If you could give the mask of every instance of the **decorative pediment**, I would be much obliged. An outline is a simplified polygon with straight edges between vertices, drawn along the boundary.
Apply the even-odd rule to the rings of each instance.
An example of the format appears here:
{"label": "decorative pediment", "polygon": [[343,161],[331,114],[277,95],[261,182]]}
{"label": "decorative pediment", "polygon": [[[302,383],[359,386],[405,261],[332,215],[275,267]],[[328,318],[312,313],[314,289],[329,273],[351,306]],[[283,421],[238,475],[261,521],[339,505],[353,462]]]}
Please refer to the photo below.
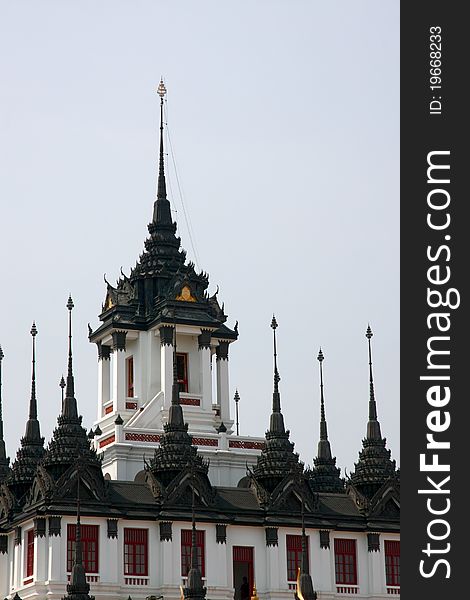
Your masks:
{"label": "decorative pediment", "polygon": [[399,482],[396,478],[392,478],[386,482],[382,486],[373,497],[370,502],[369,515],[376,517],[399,518],[400,514],[400,486]]}
{"label": "decorative pediment", "polygon": [[299,481],[298,476],[289,476],[282,480],[271,494],[269,503],[268,510],[278,511],[295,512],[301,513],[302,502],[306,511],[313,512],[318,511],[318,495],[312,492],[307,482],[303,478]]}
{"label": "decorative pediment", "polygon": [[170,483],[165,491],[164,504],[190,506],[192,502],[193,492],[194,487],[194,501],[196,506],[207,507],[214,503],[215,493],[211,485],[207,476],[200,473],[192,473],[190,465]]}

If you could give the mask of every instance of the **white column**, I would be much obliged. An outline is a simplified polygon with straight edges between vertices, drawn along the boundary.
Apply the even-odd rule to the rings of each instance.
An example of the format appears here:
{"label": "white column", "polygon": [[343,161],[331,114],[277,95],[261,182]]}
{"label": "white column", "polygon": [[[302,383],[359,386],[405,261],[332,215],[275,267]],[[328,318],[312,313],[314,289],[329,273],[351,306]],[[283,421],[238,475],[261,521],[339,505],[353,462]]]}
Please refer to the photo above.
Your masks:
{"label": "white column", "polygon": [[[284,563],[284,570],[281,570],[280,559],[281,551],[279,543],[283,544],[283,550],[285,547],[285,534],[282,540],[278,540],[278,545],[272,546],[266,546],[266,558],[267,568],[265,585],[267,590],[274,591],[287,587],[285,584],[281,587],[280,580],[280,574],[286,572],[286,567]],[[259,585],[263,585],[262,578],[258,577]]]}
{"label": "white column", "polygon": [[380,535],[379,539],[380,551],[374,551],[368,552],[369,591],[369,594],[376,595],[386,594],[384,554],[383,541]]}
{"label": "white column", "polygon": [[103,415],[103,405],[107,403],[111,399],[110,397],[111,381],[109,349],[108,347],[103,347],[108,349],[106,349],[99,359],[98,366],[98,413],[97,418],[100,419]]}
{"label": "white column", "polygon": [[113,358],[113,390],[114,394],[113,401],[113,411],[120,412],[125,410],[126,386],[126,376],[125,353],[123,350],[115,350]]}
{"label": "white column", "polygon": [[9,541],[7,537],[7,552],[3,553],[0,553],[0,575],[1,573],[0,582],[0,596],[4,598],[9,594],[9,581],[10,577],[9,570],[8,552],[10,549],[9,547],[8,549]]}
{"label": "white column", "polygon": [[161,352],[161,388],[164,394],[164,407],[168,409],[171,404],[173,377],[173,335],[174,327],[165,326],[160,328]]}
{"label": "white column", "polygon": [[[15,589],[22,585],[21,579],[22,575],[22,554],[23,544],[17,544],[15,540],[14,547],[13,580],[13,585]],[[16,531],[15,536],[16,538]]]}
{"label": "white column", "polygon": [[228,352],[228,342],[221,341],[216,349],[217,359],[216,357],[217,371],[217,402],[220,407],[220,418],[228,427],[230,419],[229,388]]}
{"label": "white column", "polygon": [[199,347],[201,381],[202,409],[209,412],[212,410],[212,384],[211,361],[211,350],[210,346]]}
{"label": "white column", "polygon": [[[62,556],[61,547],[62,549],[61,536],[56,535],[48,535],[49,545],[48,572],[48,580],[55,582],[62,581],[62,572],[61,565],[63,561],[65,570],[65,565],[66,557]],[[62,523],[62,528],[61,535],[65,536],[67,535],[66,524]]]}
{"label": "white column", "polygon": [[[47,580],[48,566],[48,538],[47,533],[44,535],[35,537],[34,569],[36,580],[42,582]],[[44,521],[47,531],[47,524],[45,518]]]}

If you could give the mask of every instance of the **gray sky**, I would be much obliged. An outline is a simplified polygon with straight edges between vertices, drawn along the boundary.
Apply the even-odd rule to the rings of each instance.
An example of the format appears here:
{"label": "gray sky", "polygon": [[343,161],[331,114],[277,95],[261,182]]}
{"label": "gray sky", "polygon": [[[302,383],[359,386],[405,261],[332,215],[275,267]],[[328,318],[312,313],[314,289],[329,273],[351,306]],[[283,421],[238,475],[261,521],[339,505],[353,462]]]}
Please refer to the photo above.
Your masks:
{"label": "gray sky", "polygon": [[[77,400],[87,429],[96,417],[97,351],[87,340],[87,321],[95,328],[105,293],[103,273],[114,283],[121,265],[127,273],[142,250],[155,196],[158,118],[156,87],[162,74],[168,89],[168,124],[187,212],[190,216],[200,266],[210,274],[211,293],[218,283],[231,326],[239,320],[240,340],[231,347],[231,393],[239,388],[241,434],[265,435],[272,397],[272,312],[277,315],[281,402],[287,426],[303,461],[311,463],[318,441],[319,400],[317,355],[320,344],[324,352],[325,399],[330,440],[339,465],[351,471],[366,430],[369,387],[365,330],[369,321],[373,329],[374,374],[379,418],[394,459],[399,456],[399,3],[395,1],[260,1],[199,2],[127,1],[29,1],[0,3],[0,254],[1,258],[0,343],[4,348],[3,375],[4,416],[8,454],[13,459],[25,426],[30,390],[32,319],[38,324],[37,363],[39,414],[43,436],[50,437],[60,406],[59,378],[66,368],[68,292],[74,297],[74,350]],[[173,170],[169,164],[171,199],[183,245],[194,259]]]}

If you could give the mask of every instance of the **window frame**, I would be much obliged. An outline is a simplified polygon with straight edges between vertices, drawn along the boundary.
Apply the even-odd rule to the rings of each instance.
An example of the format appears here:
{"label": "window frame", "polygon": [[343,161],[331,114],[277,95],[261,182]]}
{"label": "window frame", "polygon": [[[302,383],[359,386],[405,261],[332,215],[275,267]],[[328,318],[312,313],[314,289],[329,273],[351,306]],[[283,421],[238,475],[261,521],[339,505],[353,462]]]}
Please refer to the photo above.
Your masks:
{"label": "window frame", "polygon": [[25,570],[24,579],[32,578],[34,573],[34,542],[35,538],[34,533],[34,529],[32,528],[25,532]]}
{"label": "window frame", "polygon": [[334,545],[335,567],[335,579],[336,585],[350,586],[358,585],[357,568],[357,539],[339,538],[334,538]]}
{"label": "window frame", "polygon": [[[302,535],[298,534],[286,534],[286,556],[287,578],[287,582],[294,582],[297,580],[298,570],[301,566],[302,554]],[[307,548],[307,559],[309,562],[309,536],[306,536]],[[288,555],[293,552],[293,556]],[[289,576],[293,574],[293,578]]]}
{"label": "window frame", "polygon": [[[123,556],[124,576],[128,576],[147,577],[149,573],[148,565],[149,561],[148,542],[148,528],[141,528],[125,527],[124,530]],[[142,572],[138,572],[138,568],[137,559],[138,555],[136,551],[138,547],[143,547],[143,568]],[[127,556],[132,558],[132,562],[126,559],[126,547],[132,548],[133,552],[127,552]],[[131,564],[132,569],[128,570]],[[142,539],[137,539],[140,535]],[[130,539],[132,537],[135,539]]]}
{"label": "window frame", "polygon": [[[180,553],[181,557],[181,577],[187,577],[191,566],[192,533],[192,530],[182,529],[181,532],[181,549]],[[196,532],[196,546],[198,554],[198,565],[202,577],[205,578],[205,530],[198,530]]]}
{"label": "window frame", "polygon": [[[179,392],[188,393],[189,391],[189,371],[188,366],[189,362],[188,357],[188,353],[176,352],[177,370],[177,381],[179,385]],[[184,376],[181,380],[178,376],[178,359],[183,357],[183,366]]]}
{"label": "window frame", "polygon": [[[99,574],[99,525],[91,524],[87,525],[81,524],[81,533],[82,551],[83,565],[86,573]],[[67,524],[66,566],[68,574],[72,571],[75,554],[76,532],[76,524]],[[90,557],[90,552],[94,554],[94,559]],[[95,549],[92,548],[92,544],[95,544]]]}
{"label": "window frame", "polygon": [[134,359],[133,355],[126,358],[126,390],[127,398],[135,398],[134,371]]}
{"label": "window frame", "polygon": [[400,586],[400,540],[384,540],[385,569],[386,585],[398,587]]}

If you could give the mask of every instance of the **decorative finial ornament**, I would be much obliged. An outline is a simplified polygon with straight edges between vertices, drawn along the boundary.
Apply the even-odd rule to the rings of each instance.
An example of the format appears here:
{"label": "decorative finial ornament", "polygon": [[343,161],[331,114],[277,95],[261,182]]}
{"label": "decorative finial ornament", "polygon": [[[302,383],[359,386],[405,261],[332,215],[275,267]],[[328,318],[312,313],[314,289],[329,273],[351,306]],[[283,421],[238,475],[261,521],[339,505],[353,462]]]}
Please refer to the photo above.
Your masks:
{"label": "decorative finial ornament", "polygon": [[66,306],[69,312],[68,331],[68,368],[66,390],[66,398],[74,398],[74,384],[73,369],[72,346],[72,312],[74,305],[71,295],[69,296]]}
{"label": "decorative finial ornament", "polygon": [[372,363],[371,340],[373,333],[369,324],[365,335],[368,341],[369,374],[370,395],[369,402],[369,420],[367,428],[367,439],[381,439],[380,425],[377,419],[377,410],[375,396],[375,391],[373,377]]}
{"label": "decorative finial ornament", "polygon": [[160,96],[161,100],[162,101],[167,92],[167,90],[163,81],[163,79],[161,79],[157,89],[157,94]]}

